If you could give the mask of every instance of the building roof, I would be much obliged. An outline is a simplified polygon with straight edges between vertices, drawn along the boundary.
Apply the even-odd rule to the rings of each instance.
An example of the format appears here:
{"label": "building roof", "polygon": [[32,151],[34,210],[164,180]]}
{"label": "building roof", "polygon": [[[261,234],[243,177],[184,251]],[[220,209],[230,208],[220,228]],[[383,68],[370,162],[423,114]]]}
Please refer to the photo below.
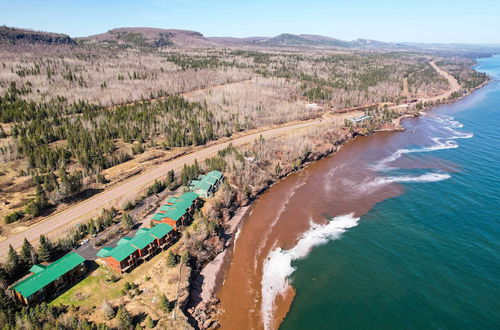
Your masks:
{"label": "building roof", "polygon": [[160,213],[155,213],[152,218],[154,220],[160,221],[164,219],[166,216],[166,214]]}
{"label": "building roof", "polygon": [[213,185],[207,182],[203,181],[194,180],[193,182],[192,180],[192,186],[193,186],[195,191],[199,189],[203,191],[209,191],[212,186]]}
{"label": "building roof", "polygon": [[142,234],[149,232],[150,229],[146,228],[141,228],[137,231],[136,235],[137,237],[137,235]]}
{"label": "building roof", "polygon": [[136,247],[141,250],[154,241],[155,241],[155,237],[152,236],[147,233],[143,233],[145,234],[140,234],[133,238],[130,242],[130,244]]}
{"label": "building roof", "polygon": [[186,200],[193,202],[195,200],[199,197],[199,195],[193,192],[187,192],[183,194],[179,197],[179,199]]}
{"label": "building roof", "polygon": [[207,176],[217,178],[215,179],[219,179],[222,178],[223,174],[222,172],[214,170],[215,171],[212,171],[208,173],[207,172]]}
{"label": "building roof", "polygon": [[119,262],[123,261],[125,259],[135,252],[138,249],[132,245],[128,243],[126,244],[117,245],[117,246],[111,250],[107,257],[109,257],[113,258]]}
{"label": "building roof", "polygon": [[206,176],[203,180],[203,182],[210,183],[208,184],[213,185],[219,180],[216,177],[210,176]]}
{"label": "building roof", "polygon": [[161,223],[156,225],[150,229],[149,234],[159,239],[163,238],[166,235],[174,229],[169,225],[164,223]]}
{"label": "building roof", "polygon": [[104,257],[108,256],[110,252],[113,249],[110,247],[104,247],[98,251],[96,255],[99,257],[103,258]]}
{"label": "building roof", "polygon": [[200,180],[195,180],[191,180],[190,185],[191,186],[197,187],[200,183],[201,184],[202,181],[201,180],[203,177],[201,177]]}
{"label": "building roof", "polygon": [[176,202],[175,201],[179,198],[177,197],[170,197],[167,201],[166,203],[168,204],[172,204]]}
{"label": "building roof", "polygon": [[158,238],[158,239],[162,238],[170,232],[173,228],[167,224],[159,224],[150,229],[144,228],[137,231],[135,237],[129,238],[130,237],[125,237],[120,240],[118,245],[115,248],[107,247],[102,248],[97,254],[100,258],[109,257],[113,258],[119,262],[123,261],[125,259],[139,249],[140,250],[144,249],[148,245],[150,244]]}
{"label": "building roof", "polygon": [[79,265],[86,260],[78,254],[74,252],[71,252],[46,267],[42,270],[24,280],[12,287],[12,289],[20,293],[23,297],[27,298],[59,278]]}
{"label": "building roof", "polygon": [[160,211],[165,212],[169,211],[170,210],[176,206],[172,205],[165,204],[163,205],[159,208]]}
{"label": "building roof", "polygon": [[179,210],[185,210],[190,209],[193,203],[192,201],[185,200],[181,200],[179,199],[175,204],[170,206],[170,209],[166,210],[168,211],[176,209]]}
{"label": "building roof", "polygon": [[39,273],[39,272],[44,270],[47,268],[44,265],[36,264],[32,266],[29,270],[29,272],[34,273]]}
{"label": "building roof", "polygon": [[129,242],[132,238],[128,237],[122,237],[117,243],[117,245],[121,245]]}
{"label": "building roof", "polygon": [[167,217],[174,221],[178,221],[182,216],[186,214],[186,209],[179,209],[175,208],[177,209],[173,209],[167,212],[166,211],[165,217]]}

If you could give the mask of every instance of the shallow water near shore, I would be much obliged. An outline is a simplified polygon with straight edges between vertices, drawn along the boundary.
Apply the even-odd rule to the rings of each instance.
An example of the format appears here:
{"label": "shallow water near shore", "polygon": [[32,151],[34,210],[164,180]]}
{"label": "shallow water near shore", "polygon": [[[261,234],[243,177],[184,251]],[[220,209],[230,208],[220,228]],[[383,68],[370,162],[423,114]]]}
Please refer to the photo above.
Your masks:
{"label": "shallow water near shore", "polygon": [[[316,163],[276,184],[256,202],[240,231],[222,287],[218,294],[225,312],[221,324],[226,329],[255,329],[280,327],[284,329],[356,329],[469,328],[492,329],[500,327],[499,279],[500,275],[500,81],[493,81],[484,88],[456,103],[439,107],[422,117],[403,121],[406,131],[358,138],[344,146],[337,154]],[[477,69],[500,78],[500,57],[481,60]]]}

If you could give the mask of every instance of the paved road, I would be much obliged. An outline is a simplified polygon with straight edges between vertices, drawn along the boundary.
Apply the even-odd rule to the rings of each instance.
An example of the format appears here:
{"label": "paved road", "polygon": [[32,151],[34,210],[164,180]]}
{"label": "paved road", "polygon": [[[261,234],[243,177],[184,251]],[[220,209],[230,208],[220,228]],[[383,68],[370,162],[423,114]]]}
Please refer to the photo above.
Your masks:
{"label": "paved road", "polygon": [[214,155],[219,151],[225,148],[231,143],[236,146],[253,142],[261,136],[268,138],[279,136],[297,129],[329,123],[343,123],[344,119],[359,116],[359,112],[342,114],[322,119],[317,119],[279,127],[253,133],[232,139],[228,141],[211,145],[158,166],[152,170],[131,178],[71,207],[53,215],[31,226],[22,232],[12,235],[0,243],[0,258],[7,254],[10,244],[16,249],[20,247],[25,237],[31,242],[37,244],[40,235],[47,235],[52,238],[69,229],[76,224],[84,221],[98,214],[97,210],[114,205],[120,205],[136,196],[140,190],[152,184],[154,180],[164,178],[169,170],[180,170],[186,164],[192,163],[196,160],[201,161]]}

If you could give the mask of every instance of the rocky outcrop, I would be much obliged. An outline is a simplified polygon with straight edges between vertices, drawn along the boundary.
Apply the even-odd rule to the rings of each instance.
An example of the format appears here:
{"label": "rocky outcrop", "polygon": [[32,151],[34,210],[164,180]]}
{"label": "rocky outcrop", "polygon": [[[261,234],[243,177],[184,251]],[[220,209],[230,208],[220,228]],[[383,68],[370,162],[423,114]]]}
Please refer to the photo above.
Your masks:
{"label": "rocky outcrop", "polygon": [[67,45],[76,45],[77,43],[70,37],[68,35],[28,30],[8,27],[2,26],[0,29],[0,43],[19,44],[44,44]]}

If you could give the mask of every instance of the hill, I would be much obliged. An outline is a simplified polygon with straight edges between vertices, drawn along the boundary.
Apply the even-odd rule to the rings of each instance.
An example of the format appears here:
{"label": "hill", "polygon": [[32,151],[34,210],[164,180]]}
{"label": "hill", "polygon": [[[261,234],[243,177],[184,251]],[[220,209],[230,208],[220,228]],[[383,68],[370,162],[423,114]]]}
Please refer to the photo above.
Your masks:
{"label": "hill", "polygon": [[320,35],[304,34],[297,35],[288,33],[284,33],[274,37],[254,37],[242,38],[220,37],[211,37],[207,39],[219,44],[230,46],[237,46],[246,45],[270,47],[314,47],[327,48],[331,47],[335,48],[339,47],[344,48],[388,48],[401,47],[401,45],[373,40],[363,39],[359,39],[351,41],[347,41]]}
{"label": "hill", "polygon": [[16,28],[4,26],[0,26],[0,43],[19,44],[48,44],[71,45],[76,45],[76,41],[71,38],[68,35],[55,33],[36,31],[25,29]]}
{"label": "hill", "polygon": [[102,43],[115,44],[129,46],[152,47],[184,47],[191,48],[212,47],[217,45],[215,43],[205,38],[201,33],[193,31],[172,29],[166,29],[139,27],[126,27],[109,30],[105,33],[81,38],[77,40],[87,43]]}

